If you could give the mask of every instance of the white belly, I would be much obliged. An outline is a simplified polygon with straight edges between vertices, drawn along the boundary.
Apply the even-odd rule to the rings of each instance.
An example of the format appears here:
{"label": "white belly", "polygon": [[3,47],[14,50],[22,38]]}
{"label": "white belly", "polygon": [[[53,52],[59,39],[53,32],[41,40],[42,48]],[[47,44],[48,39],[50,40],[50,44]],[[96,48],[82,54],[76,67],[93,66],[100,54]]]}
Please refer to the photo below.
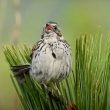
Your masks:
{"label": "white belly", "polygon": [[[63,79],[68,75],[71,69],[71,65],[72,61],[71,56],[71,50],[69,48],[65,48],[63,45],[63,43],[53,43],[53,45],[51,46],[48,44],[43,45],[43,43],[40,47],[40,48],[35,51],[33,57],[32,61],[31,70],[30,72],[32,77],[38,81],[43,83],[44,82],[54,81]],[[55,55],[55,58],[52,54],[52,51]]]}

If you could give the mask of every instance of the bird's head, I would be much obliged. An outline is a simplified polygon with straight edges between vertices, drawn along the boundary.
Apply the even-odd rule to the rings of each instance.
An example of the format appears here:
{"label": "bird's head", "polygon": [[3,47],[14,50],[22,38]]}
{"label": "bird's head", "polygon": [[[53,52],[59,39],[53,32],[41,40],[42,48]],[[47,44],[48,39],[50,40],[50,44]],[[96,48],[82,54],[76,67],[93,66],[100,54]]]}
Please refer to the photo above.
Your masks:
{"label": "bird's head", "polygon": [[63,37],[61,33],[60,29],[57,23],[55,22],[50,22],[52,21],[48,22],[44,25],[43,32],[43,34],[46,34],[44,33],[49,34],[53,32],[57,34],[57,36],[62,37]]}

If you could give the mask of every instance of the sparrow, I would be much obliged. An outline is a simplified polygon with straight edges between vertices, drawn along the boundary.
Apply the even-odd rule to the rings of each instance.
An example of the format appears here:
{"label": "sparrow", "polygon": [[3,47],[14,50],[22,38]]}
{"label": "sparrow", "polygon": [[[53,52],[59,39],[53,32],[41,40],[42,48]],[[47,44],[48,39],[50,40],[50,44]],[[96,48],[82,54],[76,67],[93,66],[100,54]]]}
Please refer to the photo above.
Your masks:
{"label": "sparrow", "polygon": [[34,45],[32,49],[31,56],[30,54],[31,60],[31,61],[30,65],[24,65],[12,66],[11,69],[13,72],[13,73],[19,81],[20,82],[24,82],[25,79],[24,74],[27,74],[34,79],[39,82],[43,84],[43,83],[45,84],[51,82],[58,82],[66,78],[68,78],[67,77],[71,71],[72,65],[72,51],[70,46],[64,38],[62,34],[58,24],[55,22],[50,22],[52,21],[48,22],[43,26],[43,31],[41,35],[41,39],[37,42]]}

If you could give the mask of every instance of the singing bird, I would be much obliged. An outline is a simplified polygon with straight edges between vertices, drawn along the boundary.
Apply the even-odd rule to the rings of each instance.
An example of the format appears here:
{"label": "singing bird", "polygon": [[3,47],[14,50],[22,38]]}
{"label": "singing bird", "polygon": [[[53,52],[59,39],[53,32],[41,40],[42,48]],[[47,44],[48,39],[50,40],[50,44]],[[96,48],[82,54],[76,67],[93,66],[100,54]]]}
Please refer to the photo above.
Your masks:
{"label": "singing bird", "polygon": [[72,53],[70,45],[67,42],[64,38],[58,25],[56,22],[47,22],[43,27],[43,31],[41,37],[41,39],[37,42],[34,45],[32,49],[31,58],[31,63],[30,65],[26,65],[12,66],[11,69],[16,77],[21,81],[19,82],[23,82],[24,78],[24,73],[27,74],[34,79],[43,84],[44,82],[44,84],[48,83],[52,81],[52,82],[56,82],[61,81],[61,80],[66,78],[69,74],[71,70],[72,66]]}

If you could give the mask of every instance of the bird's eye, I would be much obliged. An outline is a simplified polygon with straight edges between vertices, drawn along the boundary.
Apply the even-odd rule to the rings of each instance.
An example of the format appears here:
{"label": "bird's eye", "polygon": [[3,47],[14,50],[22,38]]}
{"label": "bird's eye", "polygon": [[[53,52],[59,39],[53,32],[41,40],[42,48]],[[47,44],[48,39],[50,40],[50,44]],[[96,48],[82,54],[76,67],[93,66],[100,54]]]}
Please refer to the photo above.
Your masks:
{"label": "bird's eye", "polygon": [[54,29],[57,30],[57,26],[54,26]]}
{"label": "bird's eye", "polygon": [[50,25],[47,23],[46,26],[47,27]]}

